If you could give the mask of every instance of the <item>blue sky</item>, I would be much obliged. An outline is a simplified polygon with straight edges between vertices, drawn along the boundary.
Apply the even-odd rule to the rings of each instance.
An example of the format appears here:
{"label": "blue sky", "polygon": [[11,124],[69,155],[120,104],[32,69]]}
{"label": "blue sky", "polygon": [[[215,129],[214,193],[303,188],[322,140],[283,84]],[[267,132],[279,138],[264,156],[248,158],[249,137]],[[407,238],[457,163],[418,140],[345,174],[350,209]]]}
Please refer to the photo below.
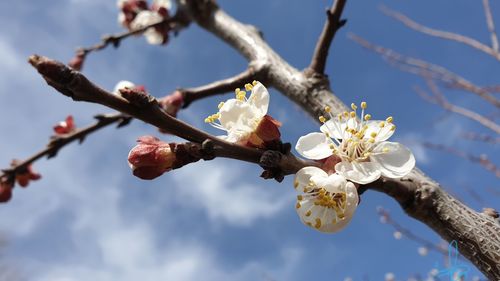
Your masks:
{"label": "blue sky", "polygon": [[[43,174],[43,179],[26,189],[15,189],[13,201],[0,207],[0,234],[6,242],[0,257],[12,273],[25,280],[342,280],[349,276],[356,280],[382,280],[387,272],[393,272],[400,281],[418,273],[423,277],[443,259],[436,254],[420,257],[415,242],[394,239],[390,227],[379,223],[375,206],[385,206],[400,223],[428,239],[439,243],[439,237],[422,224],[406,216],[396,203],[382,194],[367,192],[352,222],[343,232],[333,235],[320,234],[302,225],[294,210],[294,193],[289,177],[281,184],[257,178],[261,170],[253,165],[222,159],[190,165],[153,181],[142,181],[132,176],[125,160],[138,135],[157,134],[158,130],[136,121],[124,129],[108,128],[88,138],[81,146],[75,145],[64,148],[55,160],[38,162],[34,167]],[[407,29],[379,12],[381,3],[429,25],[465,34],[487,43],[489,39],[480,3],[466,0],[444,1],[379,1],[348,2],[345,12],[349,24],[335,38],[327,69],[335,92],[345,103],[367,101],[373,117],[380,119],[392,114],[398,126],[395,138],[412,147],[420,167],[475,208],[498,207],[498,199],[488,194],[486,188],[499,188],[495,177],[480,167],[439,152],[427,151],[413,143],[425,140],[457,147],[477,154],[488,153],[491,159],[498,158],[498,148],[461,140],[458,135],[463,131],[488,132],[465,118],[443,113],[441,109],[424,102],[412,92],[413,85],[424,85],[418,78],[392,68],[376,55],[364,50],[346,37],[349,31],[374,42],[446,66],[480,85],[498,84],[498,62],[483,54],[461,45],[427,37]],[[94,114],[111,111],[101,106],[74,102],[50,89],[26,62],[28,56],[36,52],[66,62],[72,57],[75,47],[93,44],[104,34],[119,31],[115,1],[78,0],[32,1],[22,0],[10,3],[9,9],[0,10],[0,125],[0,161],[5,168],[12,158],[24,158],[44,146],[55,123],[72,113],[80,127],[90,123]],[[193,25],[164,47],[148,45],[143,38],[130,38],[116,50],[110,49],[93,54],[87,60],[83,72],[92,80],[109,90],[122,79],[145,85],[153,95],[162,96],[179,87],[197,86],[241,72],[246,66],[244,59],[215,37]],[[324,10],[331,2],[324,0],[302,1],[294,0],[221,1],[219,5],[239,20],[253,24],[263,31],[270,45],[294,66],[301,69],[307,66],[324,20]],[[297,107],[272,89],[270,113],[283,122],[282,139],[294,143],[301,135],[318,130],[317,124]],[[203,124],[203,118],[215,110],[221,96],[194,103],[178,117],[212,133],[219,133]],[[493,108],[469,94],[449,90],[449,100],[487,114],[493,112]],[[481,204],[467,197],[464,186],[469,186],[484,196],[485,203]],[[493,2],[494,14],[500,14],[500,6]],[[168,142],[171,136],[160,136]]]}

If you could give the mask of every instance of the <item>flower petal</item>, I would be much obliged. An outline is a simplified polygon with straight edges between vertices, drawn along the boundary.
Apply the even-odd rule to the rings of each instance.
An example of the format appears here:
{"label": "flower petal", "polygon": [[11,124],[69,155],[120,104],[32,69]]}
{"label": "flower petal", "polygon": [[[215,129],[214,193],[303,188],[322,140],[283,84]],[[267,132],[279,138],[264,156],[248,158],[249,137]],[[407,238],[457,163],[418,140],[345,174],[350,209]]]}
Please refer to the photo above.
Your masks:
{"label": "flower petal", "polygon": [[309,183],[310,182],[312,177],[319,178],[328,178],[328,174],[326,172],[319,168],[311,166],[309,166],[301,169],[296,173],[294,182],[294,186],[298,191],[303,192],[305,187],[308,187]]}
{"label": "flower petal", "polygon": [[332,140],[322,133],[310,133],[310,134],[300,137],[297,143],[295,148],[299,154],[309,159],[317,160],[327,158],[333,154],[332,150],[330,147]]}
{"label": "flower petal", "polygon": [[134,88],[135,86],[135,84],[129,81],[123,80],[117,83],[114,88],[113,91],[114,94],[119,94],[119,90],[121,89],[128,88]]}
{"label": "flower petal", "polygon": [[[224,105],[219,109],[220,116],[219,120],[222,126],[227,130],[232,130],[237,128],[235,127],[248,127],[248,122],[254,118],[254,113],[248,103],[235,99],[230,99],[224,103]],[[249,130],[249,128],[240,128],[245,130]]]}
{"label": "flower petal", "polygon": [[335,169],[339,174],[344,176],[347,179],[356,183],[363,184],[367,184],[372,182],[376,180],[380,177],[381,173],[378,164],[371,162],[350,162],[344,161],[336,164]]}
{"label": "flower petal", "polygon": [[253,86],[251,93],[251,94],[248,99],[248,103],[252,106],[255,111],[255,114],[257,118],[261,118],[267,114],[270,97],[268,91],[264,85],[262,83],[258,82],[257,84]]}
{"label": "flower petal", "polygon": [[351,220],[357,208],[359,201],[357,190],[355,186],[352,182],[347,182],[345,187],[346,197],[346,206],[344,212],[344,218],[338,220],[336,224],[333,224],[328,227],[325,232],[329,232],[332,233],[337,232],[345,228]]}
{"label": "flower petal", "polygon": [[375,147],[372,155],[369,159],[377,164],[382,174],[383,175],[390,178],[399,178],[404,176],[410,172],[414,168],[415,164],[415,159],[411,151],[405,146],[395,142],[382,142]]}
{"label": "flower petal", "polygon": [[[395,130],[391,129],[393,125],[381,120],[373,120],[363,123],[368,126],[368,127],[365,133],[365,138],[371,138],[371,133],[375,133],[377,134],[375,137],[375,141],[378,142],[384,141],[390,138],[393,134]],[[380,127],[380,123],[384,122],[384,127]]]}
{"label": "flower petal", "polygon": [[346,121],[340,121],[335,119],[331,119],[325,122],[320,128],[321,131],[329,134],[331,138],[340,139],[346,139],[351,137],[351,133],[347,132],[346,129],[347,127],[352,128],[357,128],[358,122],[354,119],[351,118]]}

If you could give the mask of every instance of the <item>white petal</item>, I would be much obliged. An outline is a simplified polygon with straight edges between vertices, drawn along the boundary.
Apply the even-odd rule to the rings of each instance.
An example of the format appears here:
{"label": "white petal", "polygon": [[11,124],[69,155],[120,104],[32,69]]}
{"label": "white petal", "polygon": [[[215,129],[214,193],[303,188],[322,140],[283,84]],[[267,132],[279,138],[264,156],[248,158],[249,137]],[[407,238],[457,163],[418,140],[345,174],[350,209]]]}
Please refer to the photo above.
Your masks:
{"label": "white petal", "polygon": [[326,191],[333,193],[344,191],[343,190],[347,182],[345,177],[341,175],[337,174],[332,174],[332,175],[325,177],[319,178],[315,176],[310,179],[314,182],[320,187],[324,187]]}
{"label": "white petal", "polygon": [[[398,143],[394,142],[383,142],[374,147],[373,154],[370,158],[370,160],[378,164],[380,170],[383,175],[390,178],[399,178],[404,176],[410,172],[414,168],[415,164],[415,159],[411,151],[406,147]],[[388,152],[384,152],[385,149]]]}
{"label": "white petal", "polygon": [[157,12],[153,12],[148,10],[142,10],[144,11],[140,11],[130,25],[133,30],[141,28],[154,23],[159,22],[163,19],[161,15],[160,16]]}
{"label": "white petal", "polygon": [[339,231],[343,229],[348,225],[352,218],[357,208],[359,201],[357,190],[355,186],[352,182],[347,182],[345,188],[346,196],[347,194],[346,201],[346,207],[344,211],[344,218],[337,221],[337,223],[328,225],[323,232],[334,233]]}
{"label": "white petal", "polygon": [[332,155],[333,153],[330,147],[332,140],[326,136],[322,133],[310,133],[310,134],[300,137],[297,143],[295,148],[299,154],[306,158],[316,160],[323,159]]}
{"label": "white petal", "polygon": [[172,1],[170,0],[154,0],[153,3],[153,5],[155,5],[159,7],[163,7],[170,11],[172,7]]}
{"label": "white petal", "polygon": [[163,44],[164,38],[162,34],[157,32],[154,28],[149,28],[142,34],[145,36],[146,40],[149,44],[155,45],[159,45]]}
{"label": "white petal", "polygon": [[312,178],[328,178],[328,174],[326,172],[319,168],[311,166],[309,166],[301,169],[297,172],[295,176],[294,185],[297,189],[298,191],[303,192],[304,192],[304,188],[307,187]]}
{"label": "white petal", "polygon": [[268,91],[264,85],[260,83],[257,83],[252,89],[251,94],[248,99],[248,103],[253,106],[256,111],[256,115],[259,119],[266,115],[268,110],[269,100],[270,99]]}
{"label": "white petal", "polygon": [[335,167],[336,172],[342,175],[347,179],[356,183],[363,184],[367,184],[372,182],[378,179],[381,175],[378,164],[371,162],[352,162],[342,161],[344,162],[337,163]]}
{"label": "white petal", "polygon": [[135,87],[135,84],[129,81],[123,80],[117,83],[114,88],[113,91],[114,94],[119,94],[119,90],[122,89],[127,88],[131,88]]}
{"label": "white petal", "polygon": [[219,109],[220,116],[219,120],[222,126],[228,130],[232,130],[241,125],[245,125],[254,119],[255,115],[248,103],[235,99],[231,99],[226,101],[223,106]]}
{"label": "white petal", "polygon": [[[391,130],[392,124],[389,124],[384,121],[380,120],[371,120],[364,123],[368,126],[368,128],[365,133],[365,138],[371,138],[371,135],[373,132],[377,134],[374,141],[379,142],[384,141],[388,139],[393,135],[394,131],[395,130]],[[381,121],[385,123],[385,126],[381,128],[380,125]]]}
{"label": "white petal", "polygon": [[336,119],[331,119],[324,123],[320,128],[321,131],[329,134],[331,138],[340,139],[346,139],[351,137],[351,133],[347,132],[346,129],[347,127],[352,128],[357,128],[358,122],[354,119],[350,118],[349,120],[345,121],[340,121]]}

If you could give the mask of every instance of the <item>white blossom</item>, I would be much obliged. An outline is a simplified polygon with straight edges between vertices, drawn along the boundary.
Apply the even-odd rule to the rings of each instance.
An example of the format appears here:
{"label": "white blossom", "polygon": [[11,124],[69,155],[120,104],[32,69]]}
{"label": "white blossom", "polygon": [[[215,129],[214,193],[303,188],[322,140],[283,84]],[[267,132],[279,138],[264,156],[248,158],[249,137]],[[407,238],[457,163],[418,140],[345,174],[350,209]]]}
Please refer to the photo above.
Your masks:
{"label": "white blossom", "polygon": [[336,172],[342,175],[349,180],[361,184],[367,184],[376,180],[381,176],[392,178],[400,178],[409,173],[415,165],[415,159],[411,151],[399,143],[386,141],[394,132],[396,127],[393,123],[393,118],[389,117],[385,120],[373,121],[370,114],[365,114],[366,102],[361,103],[362,113],[359,121],[356,111],[358,106],[351,104],[353,111],[341,113],[336,116],[330,113],[330,108],[326,106],[325,110],[330,116],[330,121],[320,115],[320,119],[324,124],[320,127],[321,133],[311,133],[300,138],[296,145],[296,150],[304,157],[315,160],[323,159],[334,155],[342,160],[335,167]]}
{"label": "white blossom", "polygon": [[[139,12],[135,18],[130,24],[131,30],[135,30],[143,28],[149,25],[161,22],[164,18],[156,12],[151,11],[147,10],[142,10],[144,11]],[[158,45],[163,44],[164,40],[164,35],[156,30],[153,26],[145,31],[144,30],[143,34],[149,44]]]}
{"label": "white blossom", "polygon": [[249,139],[267,113],[269,102],[269,94],[265,86],[259,82],[255,81],[251,84],[246,84],[245,86],[246,90],[251,91],[250,97],[246,98],[246,92],[242,90],[238,89],[235,90],[236,98],[230,99],[219,104],[219,112],[206,118],[205,117],[205,122],[210,124],[214,127],[221,130],[226,131],[227,135],[221,137],[228,141],[238,143],[243,142]]}
{"label": "white blossom", "polygon": [[329,175],[321,169],[316,167],[305,167],[298,171],[295,177],[294,186],[300,194],[297,197],[296,210],[302,222],[307,225],[316,229],[321,232],[332,233],[340,231],[350,222],[357,207],[359,200],[356,188],[352,182],[348,182],[343,176],[336,174]]}
{"label": "white blossom", "polygon": [[120,94],[119,90],[121,89],[130,88],[134,88],[135,86],[135,84],[129,81],[123,80],[121,81],[119,81],[115,86],[113,90],[113,93],[118,95]]}

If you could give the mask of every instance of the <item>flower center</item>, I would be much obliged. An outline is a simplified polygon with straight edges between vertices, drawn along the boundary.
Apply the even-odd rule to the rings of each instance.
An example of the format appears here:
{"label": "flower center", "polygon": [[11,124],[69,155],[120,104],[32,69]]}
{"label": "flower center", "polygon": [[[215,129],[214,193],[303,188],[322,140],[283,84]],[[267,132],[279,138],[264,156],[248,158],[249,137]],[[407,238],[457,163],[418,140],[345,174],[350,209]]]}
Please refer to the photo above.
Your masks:
{"label": "flower center", "polygon": [[[334,211],[338,215],[334,218],[335,222],[338,219],[344,219],[345,215],[345,211],[347,202],[347,197],[345,192],[328,192],[325,188],[316,186],[313,182],[309,182],[309,187],[304,188],[304,192],[305,194],[297,196],[298,201],[307,200],[312,200],[313,204],[310,209],[306,211],[305,216],[307,217],[311,216],[312,212],[312,208],[315,206],[323,207],[330,210]],[[297,208],[301,207],[300,203],[297,203]]]}
{"label": "flower center", "polygon": [[391,116],[382,121],[376,125],[372,124],[368,125],[368,123],[371,119],[371,115],[364,112],[368,105],[365,101],[360,104],[362,116],[358,117],[357,112],[358,107],[352,102],[351,107],[352,111],[337,114],[337,116],[333,115],[329,106],[325,107],[325,111],[329,116],[332,122],[326,122],[328,121],[323,115],[318,118],[326,127],[331,132],[338,132],[340,135],[340,139],[333,137],[328,133],[324,133],[329,137],[334,141],[330,146],[334,154],[340,157],[343,161],[347,161],[351,162],[356,161],[361,162],[366,161],[372,153],[373,149],[377,142],[377,136],[388,131],[394,131],[396,126],[392,124],[393,120]]}

